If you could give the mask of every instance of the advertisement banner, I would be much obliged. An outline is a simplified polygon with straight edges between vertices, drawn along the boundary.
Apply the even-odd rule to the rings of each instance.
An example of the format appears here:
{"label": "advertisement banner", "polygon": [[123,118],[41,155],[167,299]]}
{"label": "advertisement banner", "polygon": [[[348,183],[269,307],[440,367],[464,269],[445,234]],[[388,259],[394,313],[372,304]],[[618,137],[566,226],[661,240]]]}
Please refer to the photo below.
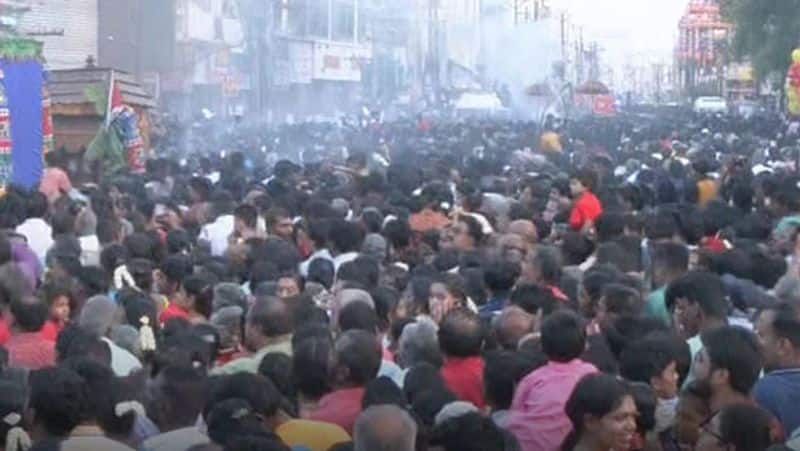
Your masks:
{"label": "advertisement banner", "polygon": [[317,80],[360,82],[362,74],[361,69],[368,62],[371,57],[371,49],[365,46],[349,45],[338,43],[315,42],[313,50],[313,78]]}

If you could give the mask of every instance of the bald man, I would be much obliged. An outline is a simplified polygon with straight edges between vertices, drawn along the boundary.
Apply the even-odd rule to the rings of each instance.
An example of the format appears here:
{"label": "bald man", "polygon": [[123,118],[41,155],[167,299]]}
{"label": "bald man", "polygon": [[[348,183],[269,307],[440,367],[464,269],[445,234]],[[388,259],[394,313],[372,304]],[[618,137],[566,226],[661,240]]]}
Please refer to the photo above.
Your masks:
{"label": "bald man", "polygon": [[360,414],[355,425],[354,436],[354,451],[414,451],[415,443],[417,432],[417,424],[405,410],[393,405],[381,405],[371,407]]}
{"label": "bald man", "polygon": [[516,350],[522,338],[534,332],[537,328],[538,318],[517,306],[513,305],[507,307],[497,316],[493,322],[493,327],[496,338],[501,347],[507,350]]}
{"label": "bald man", "polygon": [[501,256],[504,260],[516,263],[521,264],[529,250],[529,246],[520,235],[509,233],[500,237],[498,244]]}
{"label": "bald man", "polygon": [[253,352],[251,356],[239,358],[221,367],[215,368],[211,373],[215,375],[226,375],[241,372],[257,373],[262,359],[266,355],[270,353],[281,353],[292,356],[291,340],[293,329],[293,321],[290,307],[285,301],[276,297],[266,296],[257,299],[247,313],[245,320],[245,346]]}
{"label": "bald man", "polygon": [[537,243],[539,238],[537,229],[533,222],[529,220],[515,220],[508,225],[507,232],[508,233],[520,236],[524,240],[528,247],[528,250],[532,249]]}

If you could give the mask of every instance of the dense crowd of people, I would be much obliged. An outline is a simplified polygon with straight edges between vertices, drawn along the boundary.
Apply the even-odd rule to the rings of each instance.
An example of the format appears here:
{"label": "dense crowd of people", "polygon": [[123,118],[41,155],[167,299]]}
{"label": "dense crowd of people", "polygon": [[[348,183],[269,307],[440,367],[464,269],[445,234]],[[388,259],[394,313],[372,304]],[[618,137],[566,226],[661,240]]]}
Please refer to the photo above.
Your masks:
{"label": "dense crowd of people", "polygon": [[145,174],[106,173],[93,183],[75,184],[53,153],[37,190],[8,187],[0,201],[0,443],[2,450],[95,450],[500,451],[731,451],[800,450],[800,181],[797,144],[799,125],[774,115],[745,118],[656,115],[562,121],[549,118],[543,126],[517,122],[411,120],[343,126],[302,124],[206,145],[204,151],[149,159]]}

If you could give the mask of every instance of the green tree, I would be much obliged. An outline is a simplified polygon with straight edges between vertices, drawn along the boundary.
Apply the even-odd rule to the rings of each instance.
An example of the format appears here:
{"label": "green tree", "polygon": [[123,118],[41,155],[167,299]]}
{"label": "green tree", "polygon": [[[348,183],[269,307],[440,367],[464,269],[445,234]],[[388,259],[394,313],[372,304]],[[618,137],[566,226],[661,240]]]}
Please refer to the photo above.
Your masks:
{"label": "green tree", "polygon": [[731,49],[737,58],[749,58],[759,79],[764,79],[774,73],[778,74],[782,84],[783,77],[791,63],[791,51],[800,45],[800,0],[721,0],[722,14],[736,26]]}

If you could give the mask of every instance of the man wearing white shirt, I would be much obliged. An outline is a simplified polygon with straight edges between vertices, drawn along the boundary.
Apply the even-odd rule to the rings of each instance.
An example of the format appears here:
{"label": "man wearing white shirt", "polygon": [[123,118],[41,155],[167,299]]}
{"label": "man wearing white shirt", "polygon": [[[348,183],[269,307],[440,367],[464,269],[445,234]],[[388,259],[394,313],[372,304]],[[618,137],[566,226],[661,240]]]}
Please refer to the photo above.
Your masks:
{"label": "man wearing white shirt", "polygon": [[200,234],[200,239],[209,243],[211,247],[211,252],[214,257],[223,256],[228,247],[228,239],[234,230],[234,215],[227,214],[218,217],[214,222],[203,227]]}
{"label": "man wearing white shirt", "polygon": [[314,245],[314,252],[304,261],[299,264],[299,273],[304,277],[308,277],[308,271],[311,263],[314,259],[321,258],[333,262],[333,257],[328,248],[330,224],[328,220],[311,220],[308,225],[308,235]]}
{"label": "man wearing white shirt", "polygon": [[211,247],[211,252],[213,256],[223,256],[228,248],[230,234],[234,233],[235,219],[232,213],[235,206],[232,196],[226,192],[220,192],[214,196],[213,205],[213,209],[216,219],[215,221],[202,227],[199,239],[209,243]]}
{"label": "man wearing white shirt", "polygon": [[27,218],[22,224],[17,227],[15,231],[26,238],[28,245],[35,254],[43,266],[47,252],[53,243],[52,233],[52,229],[48,223],[43,219],[46,216],[48,208],[48,202],[45,195],[37,191],[30,194],[27,200],[26,210]]}
{"label": "man wearing white shirt", "polygon": [[331,241],[334,267],[337,272],[340,266],[345,263],[355,260],[359,255],[359,251],[363,240],[363,236],[361,230],[358,225],[343,219],[335,219],[331,224],[329,236]]}

